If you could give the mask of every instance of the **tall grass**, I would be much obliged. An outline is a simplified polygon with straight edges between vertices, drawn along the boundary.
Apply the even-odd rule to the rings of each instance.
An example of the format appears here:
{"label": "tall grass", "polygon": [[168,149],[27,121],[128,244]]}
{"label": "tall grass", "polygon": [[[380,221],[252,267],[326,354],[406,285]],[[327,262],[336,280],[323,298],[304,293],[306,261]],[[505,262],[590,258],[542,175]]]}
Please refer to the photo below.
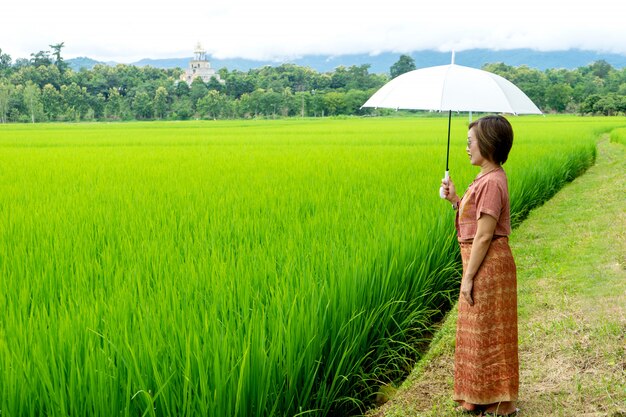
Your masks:
{"label": "tall grass", "polygon": [[610,141],[616,143],[620,143],[626,145],[626,128],[619,128],[611,131],[610,136]]}
{"label": "tall grass", "polygon": [[[0,324],[0,408],[2,415],[191,415],[224,416],[340,415],[362,408],[377,382],[395,378],[410,366],[409,359],[431,320],[445,304],[458,276],[458,255],[454,239],[452,209],[436,195],[444,164],[445,119],[426,119],[171,123],[19,126],[0,127],[0,303],[5,309]],[[550,189],[584,169],[592,160],[596,135],[625,119],[566,119],[514,118],[515,150],[507,165],[514,203],[517,214],[549,195],[534,189]],[[476,172],[464,159],[466,120],[459,118],[453,126],[452,174],[457,184],[468,184]]]}

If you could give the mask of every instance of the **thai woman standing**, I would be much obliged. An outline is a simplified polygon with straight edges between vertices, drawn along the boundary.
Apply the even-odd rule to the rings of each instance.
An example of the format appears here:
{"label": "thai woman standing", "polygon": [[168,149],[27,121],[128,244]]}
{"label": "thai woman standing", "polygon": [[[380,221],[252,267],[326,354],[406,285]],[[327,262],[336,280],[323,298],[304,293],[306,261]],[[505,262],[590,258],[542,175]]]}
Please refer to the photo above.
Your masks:
{"label": "thai woman standing", "polygon": [[445,197],[457,211],[455,224],[462,257],[463,270],[458,307],[454,376],[454,400],[460,404],[459,410],[501,415],[515,414],[519,388],[516,267],[508,242],[510,231],[510,209],[507,177],[502,166],[506,161],[513,142],[513,130],[507,119],[501,116],[486,116],[469,124],[467,151],[471,164],[480,167],[480,172],[461,198],[457,195],[454,183],[449,179],[442,182]]}

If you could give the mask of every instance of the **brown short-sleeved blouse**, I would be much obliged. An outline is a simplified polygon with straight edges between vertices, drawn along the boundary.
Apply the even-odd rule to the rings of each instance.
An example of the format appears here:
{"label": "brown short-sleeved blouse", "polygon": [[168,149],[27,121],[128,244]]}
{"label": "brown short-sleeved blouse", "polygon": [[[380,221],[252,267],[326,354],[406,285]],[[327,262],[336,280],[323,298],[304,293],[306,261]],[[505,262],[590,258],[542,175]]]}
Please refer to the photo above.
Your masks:
{"label": "brown short-sleeved blouse", "polygon": [[477,231],[477,222],[483,212],[493,217],[497,220],[494,236],[509,236],[511,232],[510,221],[510,203],[508,189],[507,178],[504,171],[501,167],[497,169],[477,178],[469,187],[460,202],[455,223],[459,241],[472,241]]}

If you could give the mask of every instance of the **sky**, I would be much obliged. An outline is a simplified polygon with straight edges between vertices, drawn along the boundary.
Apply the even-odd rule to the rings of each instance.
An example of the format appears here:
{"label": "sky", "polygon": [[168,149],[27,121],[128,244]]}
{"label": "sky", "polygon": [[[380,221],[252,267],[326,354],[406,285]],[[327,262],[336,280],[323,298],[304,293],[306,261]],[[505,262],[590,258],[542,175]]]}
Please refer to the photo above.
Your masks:
{"label": "sky", "polygon": [[392,52],[405,53],[419,50],[460,51],[474,48],[501,49],[529,48],[544,51],[563,50],[572,48],[626,54],[626,26],[620,0],[577,1],[573,0],[343,0],[167,0],[43,0],[11,1],[0,7],[0,49],[15,60],[43,50],[50,50],[49,45],[64,42],[62,56],[66,59],[84,56],[103,61],[130,63],[145,58],[181,58],[191,56],[198,41],[215,59],[242,58],[265,60],[281,60],[313,54],[331,55]]}

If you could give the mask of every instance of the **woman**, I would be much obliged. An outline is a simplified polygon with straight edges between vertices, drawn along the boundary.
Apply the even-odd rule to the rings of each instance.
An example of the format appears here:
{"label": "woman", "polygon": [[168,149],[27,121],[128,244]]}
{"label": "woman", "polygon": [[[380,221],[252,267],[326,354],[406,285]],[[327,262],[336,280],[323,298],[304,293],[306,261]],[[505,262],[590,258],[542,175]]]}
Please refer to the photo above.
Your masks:
{"label": "woman", "polygon": [[450,179],[443,181],[444,195],[457,211],[455,224],[462,257],[463,269],[458,310],[455,356],[454,387],[454,400],[460,404],[458,410],[501,415],[515,414],[519,386],[517,320],[516,268],[508,243],[510,231],[510,209],[507,178],[501,165],[506,161],[513,142],[513,132],[510,124],[503,116],[487,116],[471,123],[469,127],[467,151],[471,164],[480,167],[480,172],[461,199],[457,196],[454,184]]}

